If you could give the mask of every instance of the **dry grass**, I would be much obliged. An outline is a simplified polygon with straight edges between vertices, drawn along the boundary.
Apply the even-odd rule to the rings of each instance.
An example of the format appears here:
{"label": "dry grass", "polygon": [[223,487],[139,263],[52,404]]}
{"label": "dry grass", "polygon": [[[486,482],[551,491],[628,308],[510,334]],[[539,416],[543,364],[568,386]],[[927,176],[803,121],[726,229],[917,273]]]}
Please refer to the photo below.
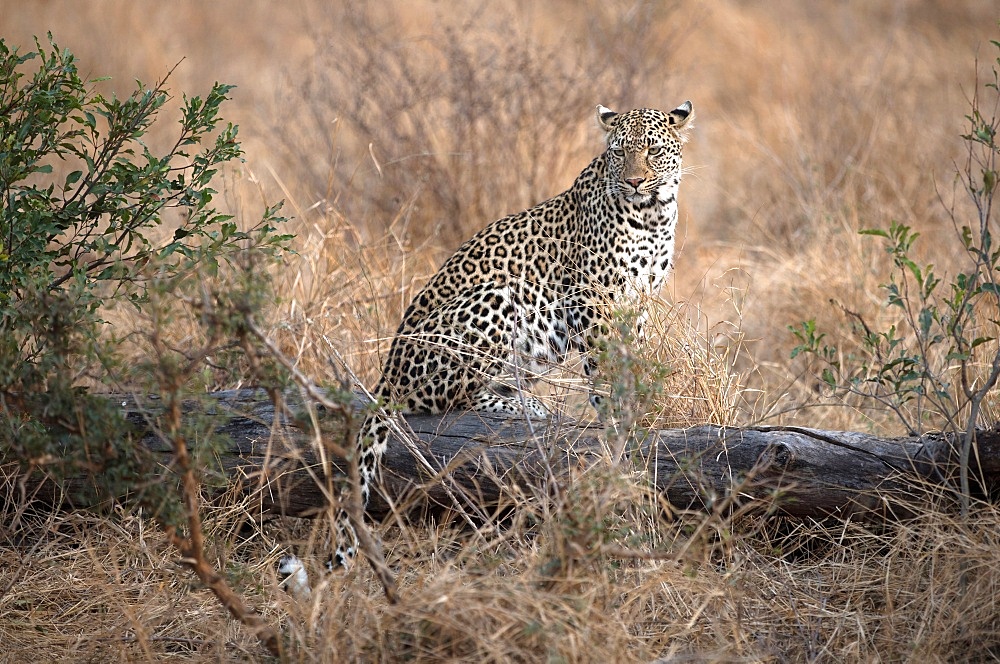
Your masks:
{"label": "dry grass", "polygon": [[[234,508],[208,517],[209,532],[230,579],[287,632],[286,655],[292,661],[697,661],[991,661],[998,656],[1000,621],[993,600],[1000,589],[1000,512],[992,505],[976,505],[976,516],[963,522],[933,510],[909,522],[883,527],[854,523],[775,523],[724,514],[683,514],[665,522],[639,481],[597,467],[561,481],[561,499],[525,501],[512,521],[490,524],[476,532],[392,526],[383,529],[389,562],[398,572],[404,600],[388,607],[366,565],[342,577],[326,578],[309,601],[298,603],[275,588],[269,535],[239,527],[246,517]],[[260,655],[253,637],[230,620],[212,597],[191,581],[162,537],[139,518],[33,515],[18,523],[17,538],[2,550],[5,579],[0,626],[6,661],[135,661],[239,660]]]}
{"label": "dry grass", "polygon": [[[995,36],[996,6],[992,2],[808,3],[516,3],[501,11],[488,4],[386,3],[378,9],[330,9],[327,3],[104,3],[67,9],[58,3],[0,1],[0,33],[14,43],[48,30],[95,75],[112,74],[108,87],[124,94],[135,77],[152,82],[183,57],[171,89],[199,94],[216,79],[239,85],[227,117],[242,125],[248,168],[227,175],[226,206],[251,219],[264,199],[288,199],[299,250],[275,276],[281,301],[270,314],[273,335],[304,371],[322,381],[340,376],[339,358],[370,386],[404,306],[450,250],[487,221],[562,191],[601,145],[592,118],[594,105],[671,107],[690,98],[699,117],[686,158],[679,269],[654,311],[650,344],[632,365],[638,381],[654,375],[663,388],[640,414],[646,424],[783,422],[894,433],[896,424],[883,412],[822,398],[809,367],[788,359],[794,340],[785,327],[814,316],[840,341],[848,340],[847,322],[829,300],[878,316],[885,254],[855,231],[897,219],[924,232],[929,259],[943,272],[954,268],[950,223],[936,190],[949,202],[977,51]],[[239,504],[206,516],[213,552],[239,589],[287,632],[289,661],[994,661],[1000,657],[1000,510],[980,504],[966,520],[936,507],[910,522],[879,528],[861,523],[773,523],[724,512],[666,519],[640,479],[597,466],[521,502],[515,516],[471,532],[388,523],[380,531],[401,584],[402,603],[389,607],[363,564],[300,606],[276,587],[273,570],[278,551],[290,540],[324,541],[323,524],[253,524]],[[163,537],[142,518],[21,513],[12,499],[0,514],[0,661],[224,661],[262,658],[258,645],[177,565]]]}

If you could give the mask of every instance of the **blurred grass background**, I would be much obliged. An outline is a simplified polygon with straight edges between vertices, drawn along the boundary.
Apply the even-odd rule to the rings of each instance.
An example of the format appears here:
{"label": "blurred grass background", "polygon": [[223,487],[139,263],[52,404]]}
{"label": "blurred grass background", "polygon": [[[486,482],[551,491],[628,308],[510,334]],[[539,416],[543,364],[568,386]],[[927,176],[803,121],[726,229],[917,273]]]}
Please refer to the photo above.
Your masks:
{"label": "blurred grass background", "polygon": [[[757,397],[744,418],[788,418],[816,397],[815,386],[797,380],[806,368],[787,361],[793,340],[785,327],[815,316],[825,330],[847,327],[832,299],[855,312],[878,306],[882,251],[855,231],[899,220],[925,234],[925,247],[952,231],[946,220],[969,96],[976,90],[976,54],[997,33],[995,2],[581,2],[445,3],[429,1],[364,4],[297,2],[62,3],[1,1],[0,28],[9,42],[24,44],[47,31],[78,56],[85,72],[113,77],[98,88],[127,95],[136,79],[154,82],[179,63],[170,80],[174,93],[200,94],[216,79],[238,85],[226,117],[239,124],[248,159],[245,171],[231,175],[225,194],[236,212],[257,210],[261,200],[289,199],[296,217],[304,261],[288,268],[290,325],[302,314],[334,340],[367,383],[377,375],[379,353],[411,294],[459,242],[490,221],[561,192],[602,146],[592,117],[594,106],[671,108],[685,99],[694,100],[698,123],[685,157],[690,172],[682,186],[681,253],[666,299],[682,303],[705,345],[734,357]],[[816,426],[879,426],[863,413],[840,407],[809,412]],[[946,270],[948,256],[934,258]]]}

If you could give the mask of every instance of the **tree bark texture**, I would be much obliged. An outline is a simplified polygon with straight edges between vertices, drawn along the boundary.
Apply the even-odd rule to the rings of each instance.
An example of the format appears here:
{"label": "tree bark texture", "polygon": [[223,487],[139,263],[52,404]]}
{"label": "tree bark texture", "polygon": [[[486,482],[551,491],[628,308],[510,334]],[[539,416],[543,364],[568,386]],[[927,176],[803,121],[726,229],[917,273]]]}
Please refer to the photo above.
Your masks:
{"label": "tree bark texture", "polygon": [[[383,459],[382,495],[373,494],[367,511],[374,520],[387,516],[390,504],[409,514],[440,513],[456,507],[489,513],[505,504],[514,493],[543,491],[547,480],[600,463],[612,463],[616,442],[624,439],[621,472],[640,473],[677,509],[707,509],[728,495],[738,505],[794,516],[819,518],[918,507],[923,488],[954,487],[957,483],[957,443],[942,434],[886,439],[860,433],[771,426],[740,428],[706,425],[683,429],[640,432],[619,440],[599,425],[585,426],[573,422],[512,420],[478,413],[459,413],[442,416],[412,415],[399,419],[414,432],[409,445],[394,436]],[[319,412],[314,420],[300,402],[281,416],[262,390],[240,390],[216,393],[208,399],[187,404],[187,416],[221,415],[226,418],[215,430],[229,442],[219,456],[230,490],[251,497],[261,513],[311,517],[326,507],[324,457],[335,478],[344,474],[341,460],[321,449],[323,439],[353,445],[354,430],[363,418],[361,399],[346,410],[353,416]],[[1000,431],[980,431],[973,451],[971,472],[979,492],[991,495],[1000,484]],[[143,443],[170,464],[172,447],[155,433],[160,406],[156,397],[115,397],[143,436]],[[321,422],[321,437],[310,432],[315,421]]]}

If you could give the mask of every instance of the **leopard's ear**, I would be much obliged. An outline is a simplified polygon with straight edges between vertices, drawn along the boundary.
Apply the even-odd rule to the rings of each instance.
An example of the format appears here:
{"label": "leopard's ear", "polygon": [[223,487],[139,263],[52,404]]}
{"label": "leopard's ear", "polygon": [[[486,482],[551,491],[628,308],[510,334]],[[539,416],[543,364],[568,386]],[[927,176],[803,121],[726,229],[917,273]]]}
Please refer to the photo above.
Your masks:
{"label": "leopard's ear", "polygon": [[668,113],[670,125],[677,129],[681,128],[690,120],[694,118],[692,102],[686,100],[685,102]]}
{"label": "leopard's ear", "polygon": [[618,114],[610,109],[599,104],[597,107],[597,118],[599,126],[606,132],[610,132],[616,124],[615,119]]}

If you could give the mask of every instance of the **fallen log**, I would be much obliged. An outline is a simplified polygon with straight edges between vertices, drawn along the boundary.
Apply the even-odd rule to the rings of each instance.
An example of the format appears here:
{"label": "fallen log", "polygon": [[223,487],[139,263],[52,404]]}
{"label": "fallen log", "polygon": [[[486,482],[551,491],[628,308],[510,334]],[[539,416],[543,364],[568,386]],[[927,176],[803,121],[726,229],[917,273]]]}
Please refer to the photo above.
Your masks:
{"label": "fallen log", "polygon": [[[822,431],[799,427],[763,426],[744,428],[705,425],[690,428],[633,433],[624,446],[623,472],[642,472],[676,509],[706,509],[728,495],[732,503],[793,516],[818,518],[892,509],[913,501],[918,486],[937,490],[957,485],[957,445],[949,435],[937,434],[888,439],[855,432]],[[475,413],[459,413],[442,416],[412,415],[403,419],[413,436],[394,436],[385,455],[381,497],[373,495],[368,511],[373,520],[385,517],[391,505],[410,513],[456,509],[491,512],[517,491],[531,493],[565,472],[612,460],[613,453],[603,427],[564,421],[530,422]],[[252,499],[261,513],[306,516],[319,514],[326,504],[323,457],[336,474],[343,474],[342,461],[322,452],[309,422],[321,422],[322,439],[351,442],[364,404],[359,399],[347,411],[352,417],[322,412],[313,420],[300,403],[279,413],[263,390],[239,390],[217,393],[209,399],[185,404],[189,415],[224,415],[225,421],[216,431],[231,442],[219,455],[230,489]],[[156,433],[159,406],[156,397],[115,396],[131,422],[145,433],[141,442],[169,464],[173,448]],[[971,471],[978,492],[989,495],[1000,486],[1000,431],[979,431]]]}

